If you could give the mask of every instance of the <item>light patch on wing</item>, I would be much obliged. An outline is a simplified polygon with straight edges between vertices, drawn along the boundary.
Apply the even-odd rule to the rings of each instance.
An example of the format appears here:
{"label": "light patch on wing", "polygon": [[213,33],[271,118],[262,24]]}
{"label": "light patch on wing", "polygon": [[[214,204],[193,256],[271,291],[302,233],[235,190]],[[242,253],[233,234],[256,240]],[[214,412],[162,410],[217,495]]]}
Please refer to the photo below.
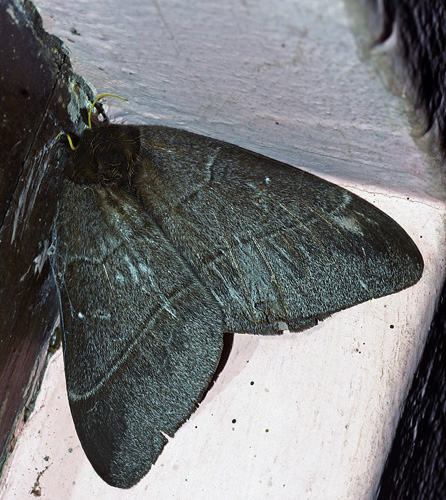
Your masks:
{"label": "light patch on wing", "polygon": [[139,282],[139,278],[138,273],[136,268],[129,258],[128,255],[125,255],[124,259],[128,266],[133,280],[134,280],[135,284]]}
{"label": "light patch on wing", "polygon": [[145,263],[142,262],[138,263],[138,269],[144,282],[148,281],[148,283],[153,290],[159,290],[159,284],[154,277],[153,273],[153,269],[148,265]]}
{"label": "light patch on wing", "polygon": [[49,243],[46,239],[44,242],[44,247],[41,253],[35,257],[33,261],[35,266],[34,271],[35,273],[40,275],[41,272],[49,254]]}
{"label": "light patch on wing", "polygon": [[169,301],[166,297],[163,307],[170,315],[176,319],[177,319],[177,317],[173,310],[170,307]]}
{"label": "light patch on wing", "polygon": [[351,201],[352,198],[350,193],[348,191],[344,191],[342,194],[345,205],[348,205]]}
{"label": "light patch on wing", "polygon": [[[212,271],[221,279],[225,286],[232,300],[236,300],[243,310],[246,305],[245,299],[240,295],[238,289],[233,286],[220,271],[219,267],[216,266],[214,262],[211,262],[208,268]],[[214,288],[211,288],[210,291],[222,308],[222,309],[227,310],[228,306],[218,293],[218,290],[214,290]]]}
{"label": "light patch on wing", "polygon": [[362,287],[369,293],[369,290],[367,286],[363,281],[359,279],[359,282]]}
{"label": "light patch on wing", "polygon": [[363,236],[363,232],[361,226],[355,218],[346,216],[332,216],[333,219],[338,226],[352,233]]}
{"label": "light patch on wing", "polygon": [[109,248],[104,241],[100,241],[99,244],[99,251],[100,255],[107,255],[109,251]]}
{"label": "light patch on wing", "polygon": [[91,317],[97,319],[99,319],[103,321],[109,321],[111,320],[111,316],[110,312],[101,310],[102,309],[97,309],[91,313]]}
{"label": "light patch on wing", "polygon": [[213,152],[212,156],[211,154],[206,164],[206,165],[209,169],[214,165],[215,161],[218,156],[220,152],[221,148],[216,148]]}
{"label": "light patch on wing", "polygon": [[143,273],[152,275],[152,271],[150,267],[144,263],[142,262],[140,263],[138,263],[138,267],[141,272]]}
{"label": "light patch on wing", "polygon": [[113,290],[113,288],[111,284],[110,279],[108,274],[107,269],[104,263],[103,262],[103,266],[106,277],[111,290]]}
{"label": "light patch on wing", "polygon": [[277,324],[277,328],[281,331],[289,331],[289,328],[286,322],[282,321],[279,321]]}

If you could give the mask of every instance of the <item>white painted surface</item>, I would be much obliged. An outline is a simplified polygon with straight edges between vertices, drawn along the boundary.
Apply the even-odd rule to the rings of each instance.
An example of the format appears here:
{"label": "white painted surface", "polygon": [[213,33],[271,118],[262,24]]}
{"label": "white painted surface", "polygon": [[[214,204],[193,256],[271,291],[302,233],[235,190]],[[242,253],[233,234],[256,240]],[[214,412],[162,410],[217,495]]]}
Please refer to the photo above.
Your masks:
{"label": "white painted surface", "polygon": [[[47,29],[65,40],[77,70],[101,92],[109,90],[129,98],[130,103],[109,102],[112,119],[129,123],[159,123],[176,126],[238,144],[311,171],[350,188],[391,215],[408,231],[422,251],[426,267],[421,282],[408,290],[349,309],[304,332],[273,338],[236,335],[232,354],[222,374],[197,411],[169,443],[155,465],[142,482],[128,492],[110,488],[97,477],[86,460],[75,435],[64,390],[61,356],[51,364],[35,411],[24,430],[3,483],[2,499],[26,499],[39,473],[49,466],[40,478],[42,498],[55,499],[211,499],[370,499],[392,440],[399,411],[421,351],[444,274],[444,190],[434,166],[414,145],[401,100],[387,93],[370,67],[359,61],[342,2],[332,0],[271,2],[266,0],[214,2],[136,1],[78,1],[74,6],[60,1],[38,0]],[[74,26],[81,36],[70,33]]]}
{"label": "white painted surface", "polygon": [[37,0],[47,30],[61,38],[69,51],[75,70],[89,81],[98,91],[116,93],[129,99],[129,103],[113,100],[110,105],[110,116],[116,121],[145,124],[161,124],[183,128],[242,146],[314,172],[339,177],[386,192],[395,191],[405,196],[410,193],[445,197],[434,164],[428,167],[425,157],[414,147],[402,100],[388,93],[373,69],[359,60],[358,53],[342,0],[284,0],[277,2],[266,0],[188,1],[182,0],[78,0],[75,5],[59,0]]}

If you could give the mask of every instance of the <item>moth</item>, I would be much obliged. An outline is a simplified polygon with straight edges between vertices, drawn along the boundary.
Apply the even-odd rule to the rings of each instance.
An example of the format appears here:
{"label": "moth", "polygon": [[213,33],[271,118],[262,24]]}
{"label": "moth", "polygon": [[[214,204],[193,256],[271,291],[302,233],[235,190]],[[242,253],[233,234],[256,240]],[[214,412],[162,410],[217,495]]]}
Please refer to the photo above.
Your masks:
{"label": "moth", "polygon": [[195,410],[212,378],[221,357],[224,332],[272,335],[287,329],[295,332],[310,327],[335,312],[371,299],[398,292],[420,280],[424,262],[414,242],[396,222],[372,205],[348,191],[304,171],[234,145],[178,129],[164,127],[104,124],[83,131],[76,149],[68,154],[64,167],[59,207],[54,227],[52,265],[60,297],[66,381],[72,415],[83,449],[97,473],[113,487],[128,488],[138,482],[156,461],[167,441]]}

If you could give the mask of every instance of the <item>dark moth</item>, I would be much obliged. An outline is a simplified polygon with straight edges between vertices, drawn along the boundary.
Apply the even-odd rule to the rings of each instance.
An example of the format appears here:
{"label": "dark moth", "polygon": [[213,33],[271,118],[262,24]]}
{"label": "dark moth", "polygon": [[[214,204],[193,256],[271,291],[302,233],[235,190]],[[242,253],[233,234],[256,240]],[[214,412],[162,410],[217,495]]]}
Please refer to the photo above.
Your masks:
{"label": "dark moth", "polygon": [[66,380],[72,414],[81,443],[96,472],[109,484],[126,489],[140,480],[157,459],[167,441],[163,434],[172,436],[197,407],[220,361],[224,332],[241,332],[270,335],[285,329],[296,331],[309,327],[333,313],[370,299],[390,294],[414,284],[422,275],[423,261],[417,247],[401,227],[380,210],[346,190],[300,170],[233,145],[180,130],[156,126],[105,125],[83,132],[78,147],[66,164],[55,231],[52,263],[61,299]]}

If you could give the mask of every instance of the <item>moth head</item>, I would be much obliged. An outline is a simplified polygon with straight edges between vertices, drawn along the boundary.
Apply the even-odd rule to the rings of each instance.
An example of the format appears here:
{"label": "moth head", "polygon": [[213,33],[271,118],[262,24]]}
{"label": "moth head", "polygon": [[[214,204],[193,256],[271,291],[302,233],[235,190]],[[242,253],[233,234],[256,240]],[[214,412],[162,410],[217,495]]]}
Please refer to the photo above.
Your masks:
{"label": "moth head", "polygon": [[75,182],[87,184],[116,185],[126,186],[130,184],[140,147],[140,134],[137,126],[105,124],[91,130],[87,129],[83,132],[78,145],[73,154],[73,162],[70,176]]}
{"label": "moth head", "polygon": [[78,144],[75,148],[70,137],[67,133],[67,138],[73,152],[73,161],[66,172],[67,176],[75,182],[83,184],[99,184],[107,186],[119,185],[123,187],[129,186],[134,170],[134,165],[137,160],[140,147],[140,135],[138,127],[125,125],[112,125],[107,122],[93,128],[91,119],[92,111],[99,100],[106,96],[110,96],[125,100],[121,97],[113,94],[101,94],[93,101],[88,114],[88,121],[89,129],[85,130],[81,136]]}

